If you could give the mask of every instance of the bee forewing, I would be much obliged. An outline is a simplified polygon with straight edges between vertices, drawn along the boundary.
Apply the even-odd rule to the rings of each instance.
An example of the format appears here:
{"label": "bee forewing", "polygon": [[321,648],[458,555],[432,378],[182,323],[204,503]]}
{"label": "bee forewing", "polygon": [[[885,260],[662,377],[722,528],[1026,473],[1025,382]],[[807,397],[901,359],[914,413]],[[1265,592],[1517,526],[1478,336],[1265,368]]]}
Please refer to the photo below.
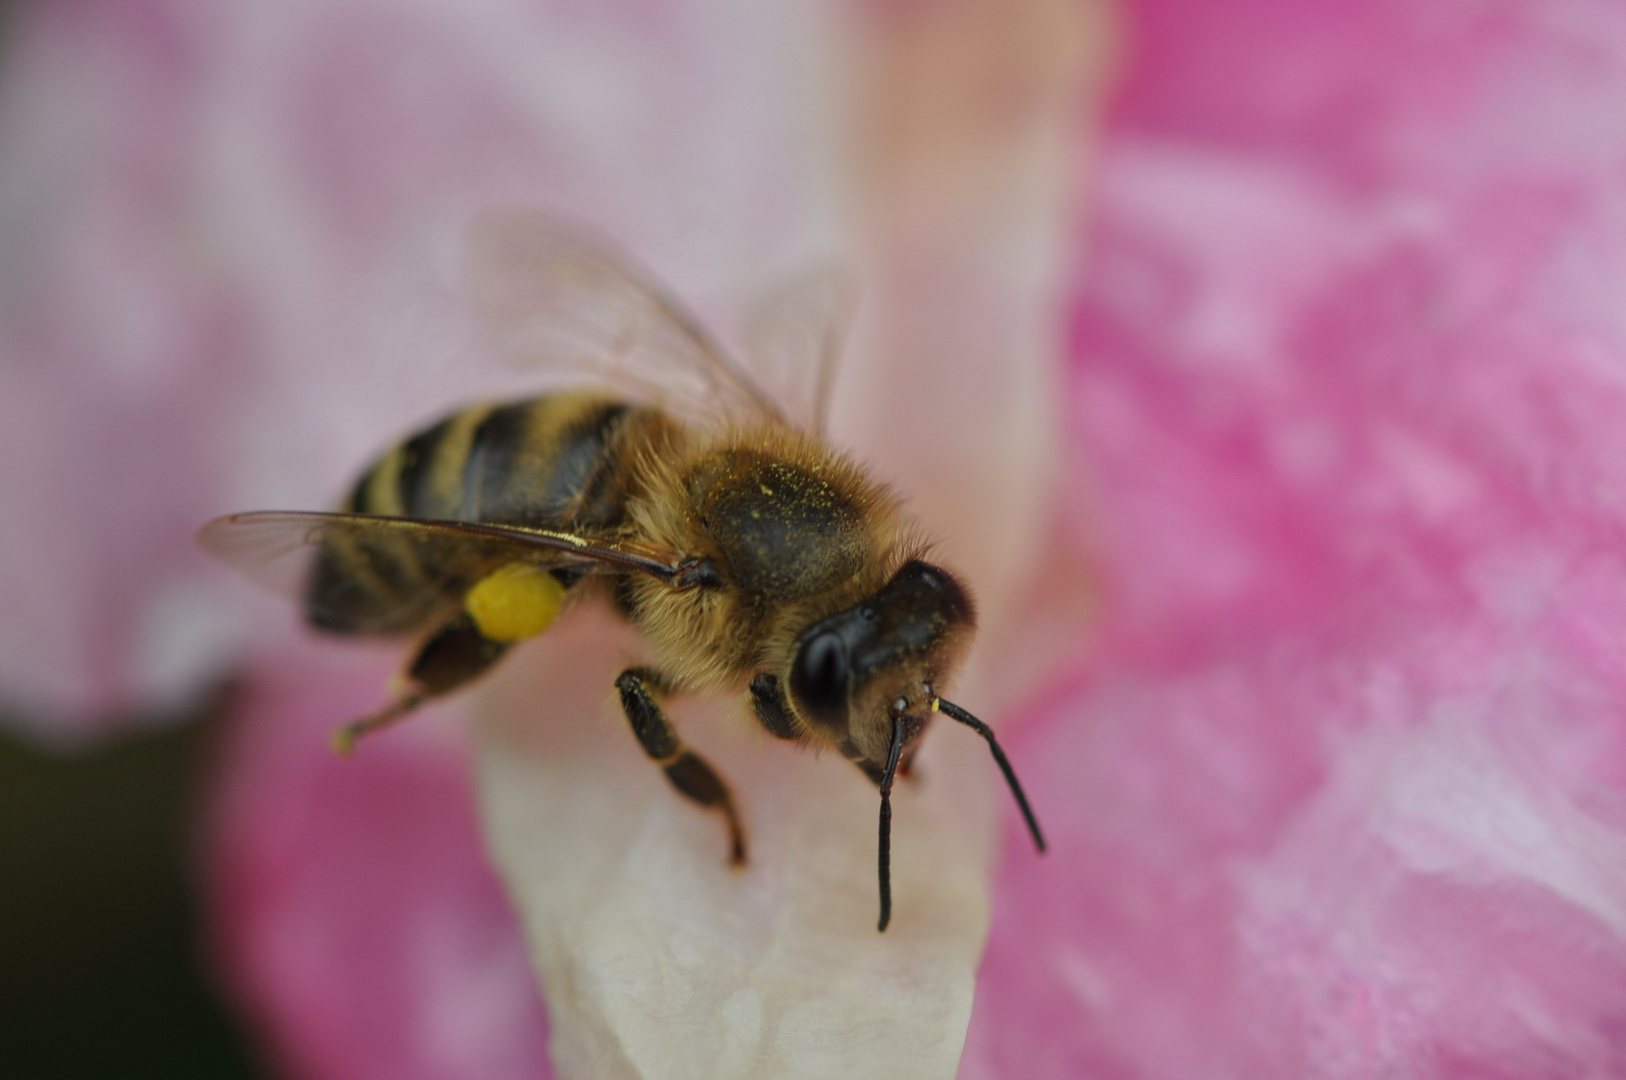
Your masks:
{"label": "bee forewing", "polygon": [[644,402],[665,408],[694,423],[785,417],[777,403],[736,364],[693,315],[648,273],[607,241],[537,211],[511,210],[490,212],[473,221],[467,235],[465,274],[471,304],[495,347],[508,362],[548,368],[590,380]]}
{"label": "bee forewing", "polygon": [[494,525],[342,513],[290,512],[254,512],[227,516],[210,521],[198,534],[199,547],[262,587],[281,595],[304,599],[309,585],[312,555],[321,550],[345,550],[353,555],[385,551],[398,560],[405,554],[439,586],[471,585],[501,565],[517,561],[586,573],[631,569],[667,576],[674,570],[678,555],[631,541],[596,539],[559,532]]}
{"label": "bee forewing", "polygon": [[258,586],[278,595],[300,598],[308,580],[311,559],[331,525],[322,514],[265,512],[238,514],[217,518],[205,524],[196,536],[200,548],[224,564],[238,571]]}

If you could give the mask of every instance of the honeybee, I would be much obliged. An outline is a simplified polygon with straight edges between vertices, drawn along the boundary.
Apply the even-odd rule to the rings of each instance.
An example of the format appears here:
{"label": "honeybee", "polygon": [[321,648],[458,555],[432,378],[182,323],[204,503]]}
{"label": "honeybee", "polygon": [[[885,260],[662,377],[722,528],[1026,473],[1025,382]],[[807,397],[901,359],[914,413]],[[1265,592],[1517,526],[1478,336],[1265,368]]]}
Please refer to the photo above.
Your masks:
{"label": "honeybee", "polygon": [[944,713],[985,738],[1041,853],[1045,840],[1014,772],[988,725],[942,696],[972,641],[976,619],[970,593],[954,573],[928,560],[929,549],[893,494],[819,435],[838,335],[819,331],[837,305],[802,303],[801,329],[819,345],[807,406],[797,416],[754,380],[650,273],[600,239],[537,213],[511,212],[483,217],[470,230],[468,272],[476,311],[503,352],[589,375],[608,390],[572,389],[514,402],[469,406],[410,436],[371,464],[336,512],[254,512],[217,518],[199,533],[203,548],[256,579],[294,590],[312,627],[340,635],[415,636],[400,695],[334,733],[336,750],[483,676],[517,642],[545,632],[566,604],[593,596],[612,605],[647,641],[654,663],[628,668],[614,681],[622,709],[641,747],[680,794],[725,819],[732,865],[747,860],[745,832],[728,786],[708,762],[686,746],[661,707],[662,698],[681,693],[745,693],[761,726],[779,739],[831,747],[858,766],[879,788],[878,872],[881,932],[890,922],[890,795],[934,716]]}

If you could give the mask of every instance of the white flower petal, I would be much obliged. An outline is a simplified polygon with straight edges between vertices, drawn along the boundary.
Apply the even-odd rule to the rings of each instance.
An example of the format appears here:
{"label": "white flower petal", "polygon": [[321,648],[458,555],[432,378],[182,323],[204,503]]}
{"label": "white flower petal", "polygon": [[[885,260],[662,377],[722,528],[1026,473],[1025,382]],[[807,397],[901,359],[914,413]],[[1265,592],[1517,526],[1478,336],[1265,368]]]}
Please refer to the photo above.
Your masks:
{"label": "white flower petal", "polygon": [[877,933],[876,829],[879,800],[873,784],[836,755],[813,756],[680,702],[673,709],[687,739],[719,768],[739,799],[752,853],[745,869],[729,869],[722,819],[683,800],[639,750],[608,692],[632,641],[602,612],[581,608],[483,701],[490,721],[479,767],[489,845],[521,910],[554,1022],[554,1058],[564,1076],[823,1077],[836,1076],[949,1077],[958,1062],[988,918],[987,878],[991,852],[990,766],[978,740],[941,732],[926,744],[916,782],[902,783],[894,794],[892,926]]}

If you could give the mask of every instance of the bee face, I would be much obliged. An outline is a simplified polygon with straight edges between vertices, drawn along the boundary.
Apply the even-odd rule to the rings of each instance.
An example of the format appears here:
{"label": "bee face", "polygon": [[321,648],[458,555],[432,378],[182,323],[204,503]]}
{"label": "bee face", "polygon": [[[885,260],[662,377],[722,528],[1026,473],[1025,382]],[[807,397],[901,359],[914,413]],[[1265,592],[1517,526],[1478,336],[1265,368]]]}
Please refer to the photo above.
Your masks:
{"label": "bee face", "polygon": [[975,625],[972,606],[966,590],[944,569],[916,560],[904,565],[881,590],[862,602],[814,623],[799,638],[788,681],[793,703],[810,726],[826,739],[876,763],[887,760],[895,717],[904,715],[906,747],[924,731],[936,682],[947,678],[959,662]]}

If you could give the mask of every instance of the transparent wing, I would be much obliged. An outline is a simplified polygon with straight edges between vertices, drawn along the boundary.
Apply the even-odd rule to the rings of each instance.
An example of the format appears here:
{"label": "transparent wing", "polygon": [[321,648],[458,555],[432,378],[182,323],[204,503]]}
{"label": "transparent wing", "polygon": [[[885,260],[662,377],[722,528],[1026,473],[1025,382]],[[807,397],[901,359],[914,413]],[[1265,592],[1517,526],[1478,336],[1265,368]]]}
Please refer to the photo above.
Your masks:
{"label": "transparent wing", "polygon": [[473,309],[500,353],[512,362],[537,365],[598,381],[695,422],[714,422],[721,418],[786,420],[775,400],[747,375],[689,311],[647,271],[605,239],[535,210],[508,210],[488,213],[476,219],[468,231],[465,273]]}
{"label": "transparent wing", "polygon": [[681,556],[636,542],[521,527],[345,513],[253,512],[218,518],[204,526],[197,539],[204,550],[267,590],[300,600],[309,616],[320,624],[357,632],[392,632],[417,629],[449,605],[455,605],[466,590],[496,568],[514,561],[589,574],[633,570],[674,583],[684,566]]}
{"label": "transparent wing", "polygon": [[812,432],[824,433],[839,358],[849,333],[856,302],[856,291],[850,276],[833,267],[824,267],[795,278],[757,303],[746,326],[746,348],[753,367],[782,406],[789,421]]}

